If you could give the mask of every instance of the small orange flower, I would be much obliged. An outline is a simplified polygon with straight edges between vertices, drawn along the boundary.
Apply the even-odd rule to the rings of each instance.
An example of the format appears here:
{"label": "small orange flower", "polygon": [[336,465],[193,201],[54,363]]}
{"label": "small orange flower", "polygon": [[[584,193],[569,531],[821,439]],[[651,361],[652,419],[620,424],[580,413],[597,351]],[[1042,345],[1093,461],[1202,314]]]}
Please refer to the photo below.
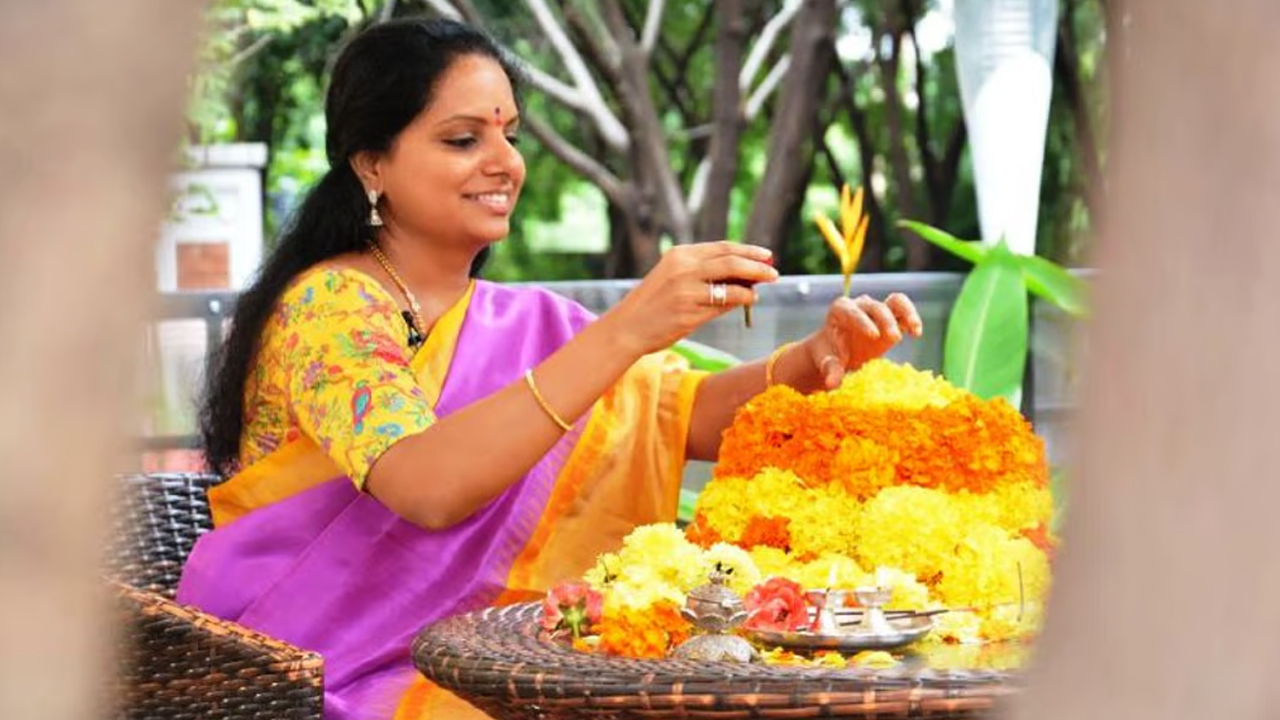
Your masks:
{"label": "small orange flower", "polygon": [[745,547],[769,546],[786,551],[790,548],[791,539],[788,527],[790,522],[787,518],[767,517],[756,515],[750,518],[739,543]]}
{"label": "small orange flower", "polygon": [[695,514],[694,520],[685,528],[685,535],[690,542],[702,548],[706,549],[723,540],[721,536],[713,527],[705,514],[700,511]]}
{"label": "small orange flower", "polygon": [[606,608],[604,615],[598,626],[600,639],[599,648],[603,653],[636,658],[661,658],[666,656],[670,649],[688,639],[691,629],[689,621],[683,617],[675,604],[668,601],[659,601],[642,610],[623,606],[615,608]]}

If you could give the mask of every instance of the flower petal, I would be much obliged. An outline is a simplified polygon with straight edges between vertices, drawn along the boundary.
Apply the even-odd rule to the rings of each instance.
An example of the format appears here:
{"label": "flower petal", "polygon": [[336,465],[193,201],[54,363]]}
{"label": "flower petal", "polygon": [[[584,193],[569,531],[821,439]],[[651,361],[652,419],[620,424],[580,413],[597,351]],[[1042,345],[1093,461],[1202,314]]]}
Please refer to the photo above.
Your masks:
{"label": "flower petal", "polygon": [[813,218],[828,244],[835,253],[843,268],[847,252],[843,239],[833,222],[826,216],[820,213],[815,213]]}

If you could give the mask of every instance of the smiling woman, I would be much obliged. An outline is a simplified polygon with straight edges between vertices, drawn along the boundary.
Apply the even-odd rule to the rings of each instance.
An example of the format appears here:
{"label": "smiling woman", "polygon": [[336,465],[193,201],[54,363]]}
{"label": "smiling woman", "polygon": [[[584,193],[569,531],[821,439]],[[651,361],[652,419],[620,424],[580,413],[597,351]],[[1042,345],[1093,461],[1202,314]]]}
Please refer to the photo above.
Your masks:
{"label": "smiling woman", "polygon": [[506,236],[526,174],[515,140],[520,125],[519,72],[509,56],[484,35],[458,22],[407,20],[380,24],[355,37],[336,62],[326,103],[328,172],[311,193],[253,284],[240,298],[228,340],[213,360],[202,422],[208,462],[228,479],[209,493],[217,529],[201,538],[185,569],[178,599],[323,655],[326,663],[326,717],[340,719],[435,716],[462,703],[414,678],[408,646],[418,628],[450,614],[540,594],[564,578],[577,576],[637,525],[674,519],[685,458],[715,459],[723,431],[741,404],[775,382],[807,392],[839,381],[839,375],[922,329],[907,298],[841,300],[814,334],[761,360],[711,374],[694,371],[668,347],[711,319],[755,300],[753,284],[776,280],[769,250],[727,241],[675,248],[620,304],[598,318],[569,300],[539,289],[503,287],[475,279],[489,247]]}

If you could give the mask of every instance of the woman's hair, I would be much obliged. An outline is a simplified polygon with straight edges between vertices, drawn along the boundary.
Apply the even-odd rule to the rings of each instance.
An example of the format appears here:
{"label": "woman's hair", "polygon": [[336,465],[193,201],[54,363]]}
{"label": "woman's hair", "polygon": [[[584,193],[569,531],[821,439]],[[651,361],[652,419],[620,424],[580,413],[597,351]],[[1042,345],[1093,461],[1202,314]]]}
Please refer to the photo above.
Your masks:
{"label": "woman's hair", "polygon": [[[239,296],[229,333],[222,347],[210,355],[200,420],[206,459],[210,469],[225,476],[236,470],[244,421],[245,389],[262,331],[285,287],[301,272],[326,259],[364,249],[376,234],[368,223],[370,204],[349,160],[360,151],[386,152],[400,134],[432,100],[434,90],[445,71],[461,56],[482,55],[500,63],[518,96],[521,75],[516,63],[496,42],[479,30],[457,22],[444,20],[405,19],[378,24],[357,35],[341,52],[333,68],[325,106],[327,126],[326,151],[330,169],[312,189],[290,221],[251,286]],[[487,247],[475,260],[470,273],[476,276],[488,253]]]}

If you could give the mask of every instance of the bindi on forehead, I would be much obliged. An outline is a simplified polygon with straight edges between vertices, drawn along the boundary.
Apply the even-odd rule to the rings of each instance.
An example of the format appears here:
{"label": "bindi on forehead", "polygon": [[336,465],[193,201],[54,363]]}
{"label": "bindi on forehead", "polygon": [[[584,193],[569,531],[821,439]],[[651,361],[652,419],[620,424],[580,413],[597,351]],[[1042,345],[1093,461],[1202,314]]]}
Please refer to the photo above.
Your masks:
{"label": "bindi on forehead", "polygon": [[493,121],[494,125],[500,127],[503,125],[501,109],[495,106],[493,110]]}

